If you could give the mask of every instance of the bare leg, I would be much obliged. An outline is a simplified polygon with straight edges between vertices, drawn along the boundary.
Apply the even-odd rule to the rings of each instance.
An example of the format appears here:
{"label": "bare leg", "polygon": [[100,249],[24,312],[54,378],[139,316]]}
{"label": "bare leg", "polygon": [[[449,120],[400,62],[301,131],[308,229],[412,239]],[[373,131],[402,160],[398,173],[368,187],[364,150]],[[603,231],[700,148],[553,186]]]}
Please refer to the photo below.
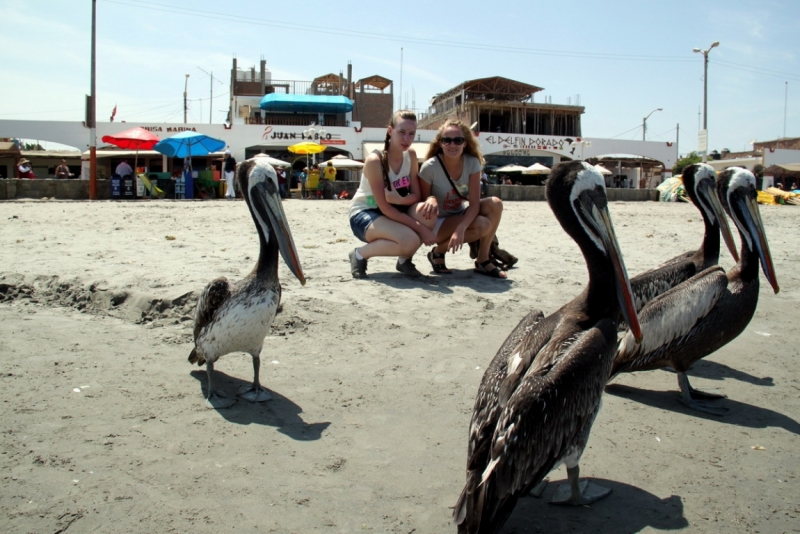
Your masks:
{"label": "bare leg", "polygon": [[239,393],[239,396],[251,402],[263,402],[271,399],[272,397],[270,393],[260,385],[260,381],[259,377],[260,371],[260,356],[252,355],[254,372],[254,378],[252,386]]}
{"label": "bare leg", "polygon": [[567,469],[569,484],[560,486],[550,504],[565,505],[587,505],[603,498],[611,493],[611,489],[600,486],[592,483],[587,480],[580,481],[579,476],[579,464],[574,467]]}
{"label": "bare leg", "polygon": [[[692,409],[718,416],[722,415],[729,410],[723,407],[713,407],[694,400],[692,394],[699,391],[692,388],[685,372],[678,372],[678,381],[681,392],[681,402]],[[706,393],[698,396],[705,396],[705,398],[720,398],[708,395],[715,395]]]}
{"label": "bare leg", "polygon": [[215,409],[223,409],[228,408],[234,404],[236,400],[224,396],[220,394],[214,389],[213,384],[214,365],[210,361],[206,363],[207,369],[207,376],[208,382],[207,391],[206,406]]}
{"label": "bare leg", "polygon": [[478,251],[477,261],[480,263],[489,259],[492,241],[498,229],[502,215],[503,208],[502,201],[496,197],[489,197],[481,200],[480,205],[480,214],[489,220],[490,226],[485,235],[481,236],[480,245]]}
{"label": "bare leg", "polygon": [[411,228],[385,217],[377,218],[368,228],[365,235],[368,243],[358,249],[361,256],[366,259],[381,256],[391,257],[393,256],[410,259],[419,248],[421,244],[419,237]]}

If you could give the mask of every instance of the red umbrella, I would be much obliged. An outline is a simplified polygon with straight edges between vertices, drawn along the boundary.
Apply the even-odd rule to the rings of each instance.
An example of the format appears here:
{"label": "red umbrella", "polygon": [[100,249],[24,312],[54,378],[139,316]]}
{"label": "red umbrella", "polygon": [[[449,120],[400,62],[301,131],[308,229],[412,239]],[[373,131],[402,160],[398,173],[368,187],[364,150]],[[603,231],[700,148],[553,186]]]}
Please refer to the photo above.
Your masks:
{"label": "red umbrella", "polygon": [[137,127],[112,135],[102,136],[102,142],[112,144],[121,148],[131,150],[136,150],[134,172],[138,163],[138,150],[150,150],[160,141],[159,137],[144,128]]}

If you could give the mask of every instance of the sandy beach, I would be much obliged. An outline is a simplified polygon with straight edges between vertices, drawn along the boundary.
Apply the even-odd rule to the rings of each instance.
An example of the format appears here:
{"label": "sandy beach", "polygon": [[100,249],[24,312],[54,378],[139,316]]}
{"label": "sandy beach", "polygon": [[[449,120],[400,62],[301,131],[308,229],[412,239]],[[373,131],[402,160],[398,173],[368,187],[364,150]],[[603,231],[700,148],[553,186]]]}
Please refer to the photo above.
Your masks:
{"label": "sandy beach", "polygon": [[[346,255],[357,243],[348,226],[346,201],[288,201],[284,204],[308,281],[303,288],[282,262],[283,307],[265,344],[261,378],[274,400],[259,405],[240,400],[229,410],[214,411],[204,405],[205,369],[188,364],[196,295],[216,276],[239,279],[252,269],[258,253],[257,234],[243,201],[78,202],[39,200],[0,202],[0,342],[3,412],[0,422],[1,532],[127,532],[426,533],[455,532],[449,516],[464,482],[467,429],[475,394],[486,365],[517,322],[533,308],[551,313],[580,292],[588,277],[583,260],[544,202],[507,202],[498,235],[502,246],[521,258],[506,282],[475,275],[466,249],[446,261],[456,274],[411,280],[396,272],[391,258],[370,261],[368,280],[352,280]],[[559,508],[547,504],[557,484],[551,483],[541,499],[522,498],[503,532],[800,532],[798,325],[800,298],[800,207],[760,206],[782,292],[775,296],[763,276],[757,313],[741,337],[697,364],[690,373],[694,387],[724,391],[725,417],[694,413],[679,402],[675,374],[657,371],[622,376],[608,388],[581,466],[581,474],[613,489],[611,496],[589,507]],[[615,202],[609,206],[630,275],[700,245],[703,231],[699,212],[690,204]],[[221,389],[232,394],[253,376],[250,356],[230,353],[216,364]],[[431,271],[422,249],[414,261],[425,274]],[[564,467],[550,474],[552,483],[566,479]],[[723,250],[721,265],[730,268],[733,259]]]}

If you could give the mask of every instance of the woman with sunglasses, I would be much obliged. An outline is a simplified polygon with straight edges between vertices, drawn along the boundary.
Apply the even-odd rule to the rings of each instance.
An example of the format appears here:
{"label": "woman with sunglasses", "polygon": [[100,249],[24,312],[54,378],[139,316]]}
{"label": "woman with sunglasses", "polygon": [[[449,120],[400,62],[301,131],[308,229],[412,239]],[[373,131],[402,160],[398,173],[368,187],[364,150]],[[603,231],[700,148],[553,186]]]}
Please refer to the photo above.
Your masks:
{"label": "woman with sunglasses", "polygon": [[457,120],[448,120],[440,128],[429,148],[426,160],[420,170],[420,186],[422,197],[427,199],[415,210],[423,225],[433,212],[439,214],[432,231],[437,235],[437,244],[427,255],[434,271],[439,274],[451,274],[451,270],[446,267],[444,258],[447,251],[456,252],[466,243],[480,240],[474,272],[495,278],[506,279],[508,275],[490,259],[491,245],[501,219],[503,209],[501,200],[495,197],[480,198],[480,180],[483,158],[476,140],[467,125]]}
{"label": "woman with sunglasses", "polygon": [[417,126],[416,115],[409,111],[396,111],[388,126],[383,152],[375,151],[366,158],[359,187],[353,198],[350,209],[350,225],[355,236],[367,244],[350,252],[351,275],[355,278],[366,278],[367,259],[380,256],[397,256],[396,270],[408,276],[422,276],[410,260],[423,242],[428,245],[437,243],[435,235],[423,221],[411,217],[408,213],[414,213],[421,197],[417,172],[418,166],[416,153],[409,149],[415,138]]}

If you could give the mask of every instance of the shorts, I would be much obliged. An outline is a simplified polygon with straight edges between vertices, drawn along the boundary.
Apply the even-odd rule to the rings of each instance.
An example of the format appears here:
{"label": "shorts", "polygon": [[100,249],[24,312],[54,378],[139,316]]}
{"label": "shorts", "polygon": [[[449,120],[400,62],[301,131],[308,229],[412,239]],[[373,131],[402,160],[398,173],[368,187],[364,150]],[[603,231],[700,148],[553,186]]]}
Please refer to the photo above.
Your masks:
{"label": "shorts", "polygon": [[354,235],[360,240],[366,243],[368,242],[366,239],[365,234],[371,223],[384,215],[379,210],[375,209],[366,209],[368,210],[363,210],[355,214],[350,217],[350,225]]}
{"label": "shorts", "polygon": [[459,212],[450,214],[444,217],[438,217],[432,231],[434,235],[438,235],[440,229],[443,223],[448,217],[452,216],[456,216],[464,214],[466,210],[466,207]]}

